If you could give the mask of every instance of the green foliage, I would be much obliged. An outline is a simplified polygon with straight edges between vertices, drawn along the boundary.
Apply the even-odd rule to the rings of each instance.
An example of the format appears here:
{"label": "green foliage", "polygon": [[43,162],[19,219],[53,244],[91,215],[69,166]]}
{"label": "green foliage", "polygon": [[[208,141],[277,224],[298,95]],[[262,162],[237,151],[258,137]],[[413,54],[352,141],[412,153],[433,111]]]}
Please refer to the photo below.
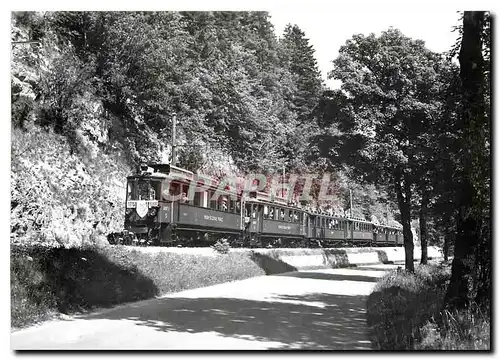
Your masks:
{"label": "green foliage", "polygon": [[450,267],[427,265],[417,267],[414,274],[408,274],[403,271],[391,273],[381,279],[377,284],[367,303],[367,320],[372,332],[375,348],[382,350],[490,350],[490,318],[487,310],[483,310],[479,307],[473,306],[466,310],[451,312],[447,310],[442,310],[446,289],[450,276]]}
{"label": "green foliage", "polygon": [[449,269],[438,266],[425,265],[416,267],[414,275],[403,271],[394,271],[381,279],[368,299],[367,306],[367,322],[371,329],[372,339],[375,349],[386,350],[413,350],[422,339],[421,329],[429,320],[438,318],[443,304],[446,287],[450,274]]}
{"label": "green foliage", "polygon": [[[226,150],[239,167],[245,169],[272,169],[275,161],[281,157],[287,134],[294,129],[288,128],[295,115],[286,106],[285,95],[292,84],[289,72],[280,66],[278,54],[279,47],[266,13],[256,12],[147,12],[113,12],[83,13],[50,13],[50,25],[60,38],[70,40],[81,61],[93,68],[94,83],[105,110],[119,119],[122,129],[112,137],[126,147],[132,162],[144,156],[155,162],[170,140],[171,117],[175,114],[178,120],[178,137],[181,142],[204,144]],[[279,136],[273,131],[279,128]]]}
{"label": "green foliage", "polygon": [[116,155],[107,155],[101,152],[99,157],[89,155],[83,157],[72,153],[63,136],[48,132],[32,124],[27,130],[13,129],[12,136],[11,163],[11,236],[15,242],[32,240],[36,242],[56,242],[68,246],[105,241],[106,232],[122,230],[125,192],[124,180],[129,171],[123,161]]}
{"label": "green foliage", "polygon": [[218,240],[215,244],[211,246],[213,250],[219,254],[228,254],[230,251],[231,247],[227,239],[220,239],[222,240]]}
{"label": "green foliage", "polygon": [[316,156],[309,145],[313,143],[314,136],[318,134],[319,130],[317,124],[314,120],[313,115],[313,111],[318,103],[323,86],[320,73],[318,69],[313,47],[309,44],[309,40],[305,37],[305,33],[296,25],[289,25],[285,28],[283,36],[280,40],[281,50],[280,55],[282,66],[290,72],[294,86],[290,88],[285,96],[288,106],[296,115],[296,123],[295,128],[289,136],[286,145],[285,155],[289,164],[292,169],[299,169],[303,171],[311,167],[310,161]]}
{"label": "green foliage", "polygon": [[441,321],[441,327],[435,322],[431,320],[424,325],[421,330],[422,340],[414,346],[416,350],[478,350],[491,350],[491,320],[487,315],[476,308],[472,308],[467,310],[456,310],[452,312],[445,310]]}

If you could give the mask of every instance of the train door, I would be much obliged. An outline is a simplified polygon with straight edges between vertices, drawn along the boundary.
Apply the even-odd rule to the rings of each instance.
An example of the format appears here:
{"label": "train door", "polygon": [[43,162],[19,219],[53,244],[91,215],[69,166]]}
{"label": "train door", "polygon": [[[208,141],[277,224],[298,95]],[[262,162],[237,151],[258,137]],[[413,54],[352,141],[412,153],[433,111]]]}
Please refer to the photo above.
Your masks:
{"label": "train door", "polygon": [[317,240],[321,239],[321,222],[320,224],[321,219],[320,216],[316,215],[314,218],[314,236]]}
{"label": "train door", "polygon": [[346,222],[346,240],[351,241],[353,240],[353,222],[349,220],[347,221]]}
{"label": "train door", "polygon": [[326,218],[322,217],[320,217],[320,229],[321,229],[320,233],[320,237],[323,242],[325,239],[325,234],[326,222]]}
{"label": "train door", "polygon": [[245,213],[244,215],[246,227],[249,233],[254,233],[258,232],[258,204],[252,203],[246,203],[245,206]]}
{"label": "train door", "polygon": [[307,234],[306,220],[307,214],[301,211],[299,211],[297,212],[298,218],[299,228],[299,232],[301,235],[302,236],[306,236]]}

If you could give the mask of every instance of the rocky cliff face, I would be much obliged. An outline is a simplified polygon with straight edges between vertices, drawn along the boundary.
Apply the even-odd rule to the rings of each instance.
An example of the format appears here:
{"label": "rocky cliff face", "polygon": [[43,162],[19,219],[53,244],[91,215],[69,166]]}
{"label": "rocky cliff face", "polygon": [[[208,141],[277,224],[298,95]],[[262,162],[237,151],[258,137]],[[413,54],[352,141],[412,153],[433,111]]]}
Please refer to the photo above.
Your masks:
{"label": "rocky cliff face", "polygon": [[[30,30],[13,20],[11,30],[12,44],[11,63],[11,95],[12,107],[11,162],[11,242],[59,243],[69,247],[104,240],[107,233],[122,230],[126,176],[132,171],[119,148],[108,146],[107,129],[101,103],[91,94],[85,94],[77,99],[87,111],[85,119],[75,128],[73,140],[64,133],[55,131],[41,122],[43,109],[50,100],[44,81],[53,74],[55,61],[64,55],[48,33],[40,43],[23,43],[31,39]],[[73,146],[76,140],[78,147]]]}

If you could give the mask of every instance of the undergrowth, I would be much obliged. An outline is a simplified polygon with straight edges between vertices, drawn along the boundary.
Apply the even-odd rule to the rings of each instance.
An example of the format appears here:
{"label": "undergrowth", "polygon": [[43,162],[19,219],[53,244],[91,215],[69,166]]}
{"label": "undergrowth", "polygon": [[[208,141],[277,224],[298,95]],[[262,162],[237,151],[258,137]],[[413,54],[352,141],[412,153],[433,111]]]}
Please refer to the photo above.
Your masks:
{"label": "undergrowth", "polygon": [[371,330],[372,342],[374,349],[381,350],[490,350],[490,319],[475,306],[466,311],[443,311],[443,303],[450,275],[450,267],[445,265],[422,265],[416,267],[414,275],[403,270],[396,270],[383,277],[375,287],[367,302],[367,321]]}

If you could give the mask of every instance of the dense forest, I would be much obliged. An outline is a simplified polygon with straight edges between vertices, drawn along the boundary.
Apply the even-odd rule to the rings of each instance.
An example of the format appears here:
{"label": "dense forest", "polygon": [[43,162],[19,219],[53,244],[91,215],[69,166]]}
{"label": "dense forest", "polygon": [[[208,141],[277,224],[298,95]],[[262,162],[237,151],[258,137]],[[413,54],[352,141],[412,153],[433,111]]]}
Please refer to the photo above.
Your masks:
{"label": "dense forest", "polygon": [[437,54],[427,49],[423,40],[411,39],[392,27],[378,35],[352,34],[333,61],[329,77],[342,81],[341,89],[328,89],[322,81],[313,50],[305,33],[297,25],[288,25],[282,34],[276,34],[267,12],[15,12],[11,21],[12,58],[11,69],[12,141],[11,164],[11,236],[14,241],[39,241],[77,244],[101,239],[108,232],[120,230],[123,222],[124,179],[139,162],[170,162],[173,118],[177,121],[178,166],[214,176],[239,175],[256,171],[271,175],[280,173],[284,165],[287,174],[332,173],[335,200],[330,204],[338,213],[349,209],[349,190],[353,195],[353,215],[371,220],[397,222],[403,225],[408,271],[413,271],[413,248],[416,234],[424,252],[427,244],[443,245],[447,253],[455,244],[454,277],[449,296],[461,307],[465,287],[470,281],[478,297],[489,295],[491,230],[490,221],[490,19],[487,13],[467,13],[458,21],[457,44],[448,54]]}

